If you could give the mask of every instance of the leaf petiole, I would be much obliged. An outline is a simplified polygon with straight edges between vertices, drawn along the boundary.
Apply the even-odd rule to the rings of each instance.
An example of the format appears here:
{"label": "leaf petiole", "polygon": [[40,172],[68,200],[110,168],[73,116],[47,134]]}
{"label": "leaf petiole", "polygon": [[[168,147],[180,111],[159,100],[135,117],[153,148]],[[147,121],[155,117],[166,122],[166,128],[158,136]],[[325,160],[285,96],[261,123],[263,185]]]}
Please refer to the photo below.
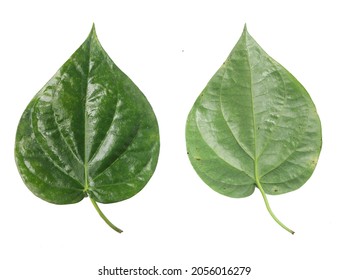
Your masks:
{"label": "leaf petiole", "polygon": [[114,230],[119,233],[122,233],[123,231],[115,226],[115,225],[110,222],[110,221],[103,213],[100,209],[96,202],[90,197],[90,199],[94,207],[102,219]]}
{"label": "leaf petiole", "polygon": [[271,209],[265,192],[264,191],[259,180],[256,180],[256,182],[257,186],[261,193],[265,203],[267,209],[269,213],[276,222],[283,228],[289,232],[289,233],[294,234],[295,232],[283,224],[275,215]]}

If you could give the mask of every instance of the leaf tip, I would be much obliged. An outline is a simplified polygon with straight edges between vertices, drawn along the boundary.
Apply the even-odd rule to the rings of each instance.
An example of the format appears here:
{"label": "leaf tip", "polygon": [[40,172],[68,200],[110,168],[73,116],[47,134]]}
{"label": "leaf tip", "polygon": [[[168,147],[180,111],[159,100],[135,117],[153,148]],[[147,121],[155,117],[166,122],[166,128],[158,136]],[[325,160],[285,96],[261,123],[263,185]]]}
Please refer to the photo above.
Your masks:
{"label": "leaf tip", "polygon": [[247,25],[245,22],[242,34],[242,36],[248,36],[249,35],[250,36],[247,29]]}
{"label": "leaf tip", "polygon": [[96,35],[95,23],[93,23],[92,26],[90,33],[91,35],[93,35],[91,34]]}
{"label": "leaf tip", "polygon": [[88,36],[88,40],[92,40],[93,41],[99,42],[98,37],[96,32],[95,23],[93,23],[92,26],[91,30]]}

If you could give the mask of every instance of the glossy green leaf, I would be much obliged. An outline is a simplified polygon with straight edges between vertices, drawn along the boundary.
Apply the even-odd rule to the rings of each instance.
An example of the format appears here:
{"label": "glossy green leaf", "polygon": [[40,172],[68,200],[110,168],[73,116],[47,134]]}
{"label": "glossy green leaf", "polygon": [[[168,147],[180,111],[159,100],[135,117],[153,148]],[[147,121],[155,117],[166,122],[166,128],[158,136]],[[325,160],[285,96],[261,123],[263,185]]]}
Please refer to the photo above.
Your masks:
{"label": "glossy green leaf", "polygon": [[120,232],[103,214],[96,203],[112,203],[128,199],[140,191],[146,184],[155,170],[159,152],[159,134],[157,121],[153,111],[146,98],[138,88],[113,62],[99,43],[93,26],[88,38],[31,101],[23,113],[17,129],[15,149],[15,157],[18,169],[25,184],[37,196],[49,202],[57,204],[67,204],[76,203],[88,196],[100,215],[111,227]]}
{"label": "glossy green leaf", "polygon": [[227,59],[212,78],[196,101],[188,116],[186,128],[186,141],[189,158],[194,168],[203,181],[213,189],[221,194],[236,198],[246,197],[252,194],[256,188],[260,189],[268,210],[274,219],[288,231],[293,232],[279,221],[270,209],[267,199],[266,194],[283,194],[300,188],[309,178],[313,172],[317,162],[321,148],[321,124],[314,105],[306,90],[293,76],[262,49],[244,28],[242,35]]}

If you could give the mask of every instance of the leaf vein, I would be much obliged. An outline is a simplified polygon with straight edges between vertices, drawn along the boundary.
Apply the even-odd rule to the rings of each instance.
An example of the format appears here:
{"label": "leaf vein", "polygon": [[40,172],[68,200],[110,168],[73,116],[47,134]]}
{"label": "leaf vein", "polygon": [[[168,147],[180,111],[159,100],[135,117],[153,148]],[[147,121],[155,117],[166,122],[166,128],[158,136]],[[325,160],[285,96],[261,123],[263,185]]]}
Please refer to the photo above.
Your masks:
{"label": "leaf vein", "polygon": [[[270,170],[268,171],[259,178],[261,178],[265,176],[273,171],[279,167],[284,163],[296,152],[299,152],[296,150],[299,145],[300,144],[302,139],[300,139],[295,146],[293,151],[282,161],[277,165]],[[301,128],[301,133],[298,134],[302,136],[304,135],[303,131],[304,133],[304,127],[306,126],[303,126],[302,130]]]}
{"label": "leaf vein", "polygon": [[207,145],[207,147],[209,147],[212,152],[217,155],[217,157],[227,164],[227,165],[240,172],[245,174],[245,175],[253,180],[255,179],[253,178],[243,170],[240,169],[232,165],[223,158],[219,156],[217,152],[205,141],[203,136],[199,128],[198,124],[196,120],[196,117],[195,120],[196,126],[201,138]]}
{"label": "leaf vein", "polygon": [[[57,117],[54,111],[53,103],[50,104],[53,112],[53,118],[56,125],[58,129],[58,131],[61,137],[71,153],[79,163],[83,164],[82,159],[73,151],[71,147],[68,143],[66,138],[62,132],[59,124],[57,120]],[[58,83],[55,86],[54,92],[51,94],[52,98],[53,99],[58,90],[58,86],[62,83],[62,78],[64,74],[65,73],[61,73]],[[41,99],[41,96],[40,97]]]}
{"label": "leaf vein", "polygon": [[[264,146],[262,150],[258,155],[257,158],[259,159],[260,157],[266,149],[271,142],[271,137],[277,130],[278,129],[274,129],[268,137],[268,141],[264,144]],[[283,77],[279,72],[280,71],[274,71],[271,73],[276,72],[278,72],[280,76],[284,87],[285,95],[285,101],[287,96],[286,86]],[[274,127],[279,129],[280,127],[281,126],[277,125],[280,121],[280,118],[278,118],[276,124],[275,122]],[[285,106],[285,102],[284,102],[280,111],[279,112],[279,116],[284,110]],[[272,59],[268,57],[268,60],[275,66],[276,66]]]}
{"label": "leaf vein", "polygon": [[232,130],[228,124],[228,123],[223,113],[222,103],[221,96],[222,85],[224,80],[225,80],[226,72],[226,68],[225,66],[224,72],[222,76],[222,79],[220,84],[219,93],[219,103],[222,117],[226,124],[232,136],[236,141],[236,142],[245,153],[252,159],[253,159],[252,155],[250,155],[247,151],[241,144],[239,140],[237,139]]}
{"label": "leaf vein", "polygon": [[[111,121],[107,131],[106,132],[102,140],[98,146],[98,147],[94,153],[92,157],[90,157],[89,163],[93,161],[96,156],[98,155],[99,151],[103,146],[106,140],[113,125],[115,120],[115,117],[118,111],[117,108],[117,104],[116,104],[112,120]],[[119,100],[116,102],[119,103]]]}
{"label": "leaf vein", "polygon": [[[34,105],[32,110],[30,113],[30,122],[32,130],[34,133],[35,137],[35,141],[43,153],[46,158],[62,173],[80,185],[82,185],[78,180],[78,179],[73,177],[69,174],[62,168],[47,154],[42,146],[36,139],[38,139],[38,131],[35,130],[35,127],[33,123],[33,117],[32,115],[35,107],[39,100],[39,98],[38,98]],[[35,174],[32,172],[31,172],[31,173]]]}
{"label": "leaf vein", "polygon": [[93,181],[99,177],[103,174],[117,162],[126,152],[132,144],[137,137],[138,134],[140,129],[140,125],[138,125],[136,131],[136,132],[128,144],[128,145],[120,154],[113,162],[97,175],[93,178]]}

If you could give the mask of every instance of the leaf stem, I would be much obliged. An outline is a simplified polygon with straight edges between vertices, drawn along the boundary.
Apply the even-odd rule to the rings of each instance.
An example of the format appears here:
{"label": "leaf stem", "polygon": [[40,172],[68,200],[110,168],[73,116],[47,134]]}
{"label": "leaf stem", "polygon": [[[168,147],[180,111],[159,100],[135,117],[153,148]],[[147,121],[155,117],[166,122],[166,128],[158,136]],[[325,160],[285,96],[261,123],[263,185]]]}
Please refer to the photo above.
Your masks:
{"label": "leaf stem", "polygon": [[283,228],[289,232],[289,233],[294,234],[295,232],[283,224],[275,215],[271,209],[265,192],[264,191],[261,185],[261,184],[257,178],[256,182],[257,186],[259,189],[261,193],[265,203],[267,209],[272,218]]}
{"label": "leaf stem", "polygon": [[114,224],[110,222],[110,221],[103,213],[100,209],[96,202],[95,201],[95,200],[90,197],[90,199],[94,207],[102,219],[114,230],[119,233],[122,233],[123,231],[115,226]]}

